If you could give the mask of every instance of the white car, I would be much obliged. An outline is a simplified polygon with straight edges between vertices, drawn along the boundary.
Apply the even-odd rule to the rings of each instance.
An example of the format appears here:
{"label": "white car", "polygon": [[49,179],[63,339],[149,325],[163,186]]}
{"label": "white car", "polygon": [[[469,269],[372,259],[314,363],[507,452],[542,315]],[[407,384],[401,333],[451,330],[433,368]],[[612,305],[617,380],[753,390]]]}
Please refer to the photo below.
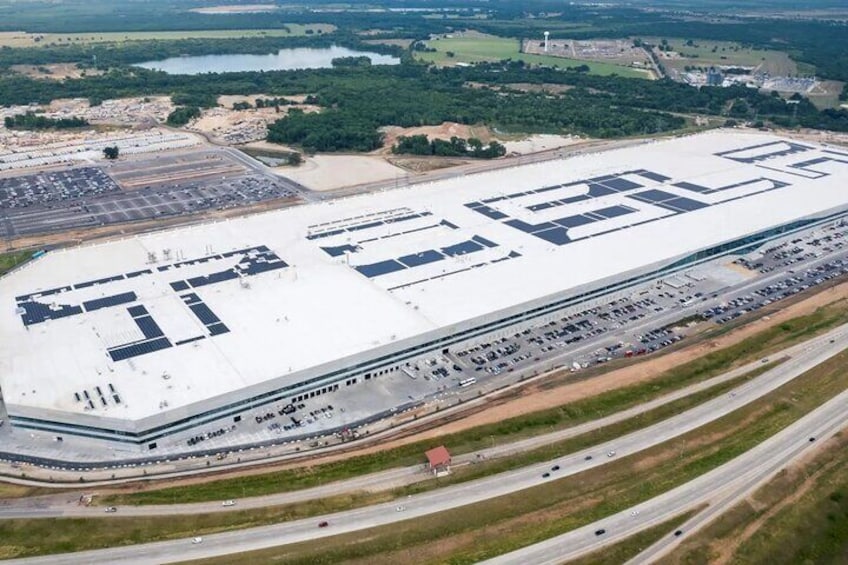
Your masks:
{"label": "white car", "polygon": [[397,506],[396,509],[397,512],[400,512],[405,510],[405,507],[403,506]]}
{"label": "white car", "polygon": [[222,506],[227,507],[233,506],[236,504],[234,500],[225,500],[224,502],[223,500]]}
{"label": "white car", "polygon": [[610,451],[607,453],[607,457],[611,457],[610,458],[616,455],[616,452],[614,451]]}
{"label": "white car", "polygon": [[202,543],[203,540],[202,537],[193,537],[191,541],[192,544],[198,544]]}

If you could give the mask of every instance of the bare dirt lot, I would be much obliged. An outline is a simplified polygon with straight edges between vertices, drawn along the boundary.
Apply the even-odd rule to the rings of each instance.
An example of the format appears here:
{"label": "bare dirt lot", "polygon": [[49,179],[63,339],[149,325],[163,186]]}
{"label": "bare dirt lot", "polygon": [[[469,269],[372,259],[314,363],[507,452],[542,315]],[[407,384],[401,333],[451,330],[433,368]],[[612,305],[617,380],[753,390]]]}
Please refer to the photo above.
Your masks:
{"label": "bare dirt lot", "polygon": [[440,125],[434,126],[424,126],[404,128],[396,126],[388,126],[380,129],[385,135],[384,141],[385,147],[378,152],[383,153],[390,152],[392,146],[397,142],[397,138],[403,136],[408,137],[416,135],[427,135],[429,139],[439,139],[448,140],[452,137],[457,137],[465,139],[475,137],[486,143],[493,139],[492,132],[486,127],[465,125],[453,122],[445,122]]}
{"label": "bare dirt lot", "polygon": [[397,179],[401,185],[406,183],[407,171],[391,164],[379,156],[337,155],[317,155],[306,158],[303,164],[297,167],[284,167],[275,169],[283,175],[314,190],[319,191],[331,190],[343,187],[384,180]]}
{"label": "bare dirt lot", "polygon": [[381,129],[385,135],[385,147],[375,153],[387,154],[400,136],[427,135],[429,140],[436,139],[448,140],[452,137],[467,138],[475,137],[485,143],[495,140],[505,144],[508,153],[525,154],[548,150],[574,144],[580,141],[580,137],[568,135],[555,135],[543,134],[526,136],[502,135],[497,135],[486,126],[472,126],[451,122],[445,122],[437,126],[424,126],[405,128],[394,126],[385,127]]}
{"label": "bare dirt lot", "polygon": [[232,95],[219,97],[218,102],[221,106],[204,110],[199,118],[191,122],[186,129],[203,133],[220,143],[236,145],[260,140],[265,138],[267,134],[267,125],[285,116],[291,108],[297,108],[307,113],[320,111],[320,107],[300,103],[306,97],[285,97],[298,104],[287,106],[261,108],[252,107],[242,110],[233,110],[233,104],[246,102],[253,106],[257,98],[271,98],[273,97],[257,93],[256,95]]}

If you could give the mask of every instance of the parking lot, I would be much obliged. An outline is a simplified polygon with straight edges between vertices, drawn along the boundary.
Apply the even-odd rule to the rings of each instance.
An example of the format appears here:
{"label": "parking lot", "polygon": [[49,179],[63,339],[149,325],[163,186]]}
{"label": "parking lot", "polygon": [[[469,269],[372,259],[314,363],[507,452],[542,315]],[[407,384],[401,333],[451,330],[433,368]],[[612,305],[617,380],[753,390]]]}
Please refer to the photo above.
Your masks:
{"label": "parking lot", "polygon": [[260,169],[253,170],[230,158],[206,150],[168,157],[159,156],[124,162],[105,170],[100,167],[84,167],[54,172],[47,172],[0,179],[0,236],[5,238],[54,232],[71,229],[187,215],[202,211],[223,210],[277,199],[298,198],[299,190],[284,179],[269,176]]}

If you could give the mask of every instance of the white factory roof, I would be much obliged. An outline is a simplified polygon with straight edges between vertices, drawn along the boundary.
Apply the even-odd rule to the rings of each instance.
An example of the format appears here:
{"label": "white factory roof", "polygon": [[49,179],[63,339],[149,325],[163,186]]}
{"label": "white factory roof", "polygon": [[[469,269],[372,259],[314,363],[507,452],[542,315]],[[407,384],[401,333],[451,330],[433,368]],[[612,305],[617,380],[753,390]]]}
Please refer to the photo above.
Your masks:
{"label": "white factory roof", "polygon": [[[451,179],[409,188],[315,204],[53,252],[0,279],[0,383],[7,404],[137,420],[290,374],[336,359],[360,354],[365,359],[370,349],[439,329],[448,333],[454,325],[596,281],[672,259],[781,224],[848,205],[848,151],[761,135],[718,132]],[[94,408],[74,397],[88,391]]]}

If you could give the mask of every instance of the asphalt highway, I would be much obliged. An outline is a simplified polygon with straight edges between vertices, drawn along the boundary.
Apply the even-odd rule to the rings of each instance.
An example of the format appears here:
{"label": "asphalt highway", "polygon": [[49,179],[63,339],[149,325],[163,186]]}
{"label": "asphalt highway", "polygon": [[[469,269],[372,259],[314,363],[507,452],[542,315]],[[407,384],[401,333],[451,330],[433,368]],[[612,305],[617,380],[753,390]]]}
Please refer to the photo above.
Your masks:
{"label": "asphalt highway", "polygon": [[[553,480],[601,466],[612,457],[627,456],[682,435],[739,408],[823,362],[848,347],[848,333],[841,327],[830,334],[808,342],[799,354],[738,388],[731,394],[710,401],[662,422],[591,448],[550,461],[493,476],[416,495],[402,502],[403,511],[396,511],[397,502],[385,503],[313,518],[205,536],[201,544],[193,544],[187,539],[12,561],[12,563],[158,563],[205,558],[277,546],[360,530],[447,510],[515,492]],[[735,472],[717,480],[713,478],[717,470],[654,500],[672,500],[655,507],[647,503],[636,517],[624,512],[600,521],[608,532],[603,536],[594,536],[594,527],[587,527],[565,535],[592,538],[580,543],[591,550],[663,521],[691,507],[703,498],[697,487],[706,480],[710,496],[715,496],[750,475],[750,469],[765,469],[765,461],[773,462],[772,452],[791,454],[806,447],[807,436],[827,434],[843,425],[848,419],[842,404],[846,393],[753,450],[721,468],[734,464]],[[560,563],[564,558],[562,545],[542,549],[552,553],[550,558]],[[562,467],[549,478],[541,477],[554,463]],[[520,562],[545,562],[543,558],[522,558]],[[317,524],[326,519],[330,526],[318,529]],[[778,469],[784,463],[782,459],[768,468]],[[577,546],[566,545],[571,552]]]}
{"label": "asphalt highway", "polygon": [[[703,526],[753,491],[798,457],[848,425],[848,413],[844,409],[848,396],[847,390],[816,410],[749,451],[724,465],[660,496],[581,528],[484,562],[488,565],[523,565],[527,563],[538,565],[555,565],[601,549],[606,546],[623,540],[643,530],[662,523],[686,511],[710,503],[709,509],[699,513],[680,527],[680,536],[671,531],[659,541],[638,555],[630,563],[649,563],[657,561],[687,536]],[[810,437],[816,438],[817,442],[809,442]]]}

